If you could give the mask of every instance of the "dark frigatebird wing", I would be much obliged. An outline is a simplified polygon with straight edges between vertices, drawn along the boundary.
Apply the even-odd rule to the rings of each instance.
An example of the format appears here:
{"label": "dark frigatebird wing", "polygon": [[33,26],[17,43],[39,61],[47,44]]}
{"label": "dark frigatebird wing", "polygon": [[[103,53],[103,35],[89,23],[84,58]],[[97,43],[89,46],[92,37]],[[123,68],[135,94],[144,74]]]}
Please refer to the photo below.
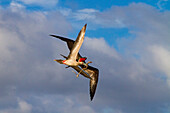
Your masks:
{"label": "dark frigatebird wing", "polygon": [[90,93],[91,101],[92,101],[95,94],[98,82],[99,72],[99,70],[97,68],[90,66],[87,67],[87,69],[84,69],[81,65],[82,70],[83,68],[85,72],[88,73],[89,76],[91,77],[90,82]]}

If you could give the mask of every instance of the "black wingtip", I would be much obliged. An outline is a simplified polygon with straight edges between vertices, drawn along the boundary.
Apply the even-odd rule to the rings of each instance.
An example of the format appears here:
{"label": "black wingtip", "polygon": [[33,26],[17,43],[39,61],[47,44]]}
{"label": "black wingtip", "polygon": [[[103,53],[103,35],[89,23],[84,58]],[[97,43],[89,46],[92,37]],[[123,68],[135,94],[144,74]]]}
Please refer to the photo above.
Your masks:
{"label": "black wingtip", "polygon": [[97,81],[93,80],[90,80],[90,96],[91,102],[93,100],[96,90],[97,85]]}
{"label": "black wingtip", "polygon": [[87,23],[83,26],[85,26],[85,30],[87,26]]}
{"label": "black wingtip", "polygon": [[91,92],[90,90],[90,100],[92,101],[94,97],[95,92]]}
{"label": "black wingtip", "polygon": [[90,100],[92,101],[94,96],[89,98],[91,99]]}
{"label": "black wingtip", "polygon": [[91,78],[90,80],[90,97],[91,101],[92,101],[96,92],[96,90],[98,82],[99,70],[93,67],[89,67],[90,69],[94,71],[94,74],[91,75],[92,80]]}
{"label": "black wingtip", "polygon": [[49,34],[49,36],[55,37],[55,35]]}

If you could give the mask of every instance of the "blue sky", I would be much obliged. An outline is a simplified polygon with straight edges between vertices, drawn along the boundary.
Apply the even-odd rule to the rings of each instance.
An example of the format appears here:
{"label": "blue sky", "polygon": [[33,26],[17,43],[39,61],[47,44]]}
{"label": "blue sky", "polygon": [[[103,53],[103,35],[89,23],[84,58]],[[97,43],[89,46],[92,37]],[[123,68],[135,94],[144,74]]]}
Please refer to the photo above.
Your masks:
{"label": "blue sky", "polygon": [[[55,9],[57,7],[63,7],[70,8],[74,10],[88,8],[94,8],[100,10],[104,10],[109,8],[113,6],[126,6],[130,4],[131,3],[145,3],[155,7],[159,9],[159,5],[158,5],[159,3],[164,10],[170,9],[169,8],[169,1],[167,0],[146,0],[148,1],[144,0],[132,0],[122,1],[114,0],[116,1],[111,0],[113,1],[108,1],[102,0],[99,2],[88,0],[84,1],[74,0],[73,1],[65,0],[60,1],[56,0],[59,1],[55,4],[52,5],[56,7],[54,7],[50,8],[52,7],[45,7],[48,9]],[[10,4],[12,0],[1,0],[1,5],[6,6]],[[41,6],[42,5],[32,3],[31,5],[27,5],[27,6],[32,7],[36,6],[38,7],[45,8]],[[19,0],[15,0],[13,1],[17,1],[24,4],[25,3]]]}
{"label": "blue sky", "polygon": [[[170,20],[170,0],[164,0],[99,0],[101,1],[93,0],[71,0],[73,1],[65,0],[0,0],[0,7],[0,70],[0,113],[83,113],[85,112],[94,113],[170,113],[170,39]],[[81,76],[77,79],[71,69],[65,69],[65,66],[56,63],[52,60],[56,58],[61,58],[60,54],[68,55],[68,50],[66,44],[59,40],[49,37],[49,34],[55,34],[76,39],[78,33],[85,23],[87,23],[87,28],[85,36],[85,40],[80,50],[81,56],[87,56],[87,60],[94,62],[90,65],[99,69],[99,82],[94,100],[91,102],[89,96],[89,80]]]}

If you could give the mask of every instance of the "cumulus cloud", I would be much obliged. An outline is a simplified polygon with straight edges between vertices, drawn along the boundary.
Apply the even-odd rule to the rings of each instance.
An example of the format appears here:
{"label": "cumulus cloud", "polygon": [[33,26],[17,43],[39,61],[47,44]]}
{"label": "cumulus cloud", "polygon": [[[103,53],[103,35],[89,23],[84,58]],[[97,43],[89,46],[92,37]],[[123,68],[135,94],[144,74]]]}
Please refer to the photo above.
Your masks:
{"label": "cumulus cloud", "polygon": [[32,106],[26,102],[22,100],[18,99],[18,107],[16,108],[7,109],[3,110],[0,110],[0,113],[32,113]]}
{"label": "cumulus cloud", "polygon": [[[0,60],[1,64],[0,65],[0,85],[1,83],[0,90],[1,91],[0,98],[1,102],[0,103],[1,107],[0,108],[3,111],[7,112],[14,111],[18,112],[24,110],[22,109],[29,111],[29,106],[25,103],[20,101],[17,109],[14,108],[18,103],[15,98],[22,98],[17,94],[29,93],[34,92],[44,92],[49,93],[44,90],[50,89],[50,93],[54,91],[49,87],[53,86],[57,86],[56,83],[63,83],[55,81],[60,81],[63,79],[61,67],[55,67],[55,62],[53,62],[56,52],[56,48],[55,50],[56,45],[61,48],[63,46],[60,43],[56,44],[49,35],[51,33],[67,34],[71,27],[64,17],[58,12],[51,12],[47,13],[41,12],[31,12],[27,13],[27,11],[22,9],[19,4],[13,4],[5,10],[1,8],[0,21],[0,54],[1,52]],[[50,80],[47,82],[52,85],[46,88],[47,79]],[[56,69],[61,72],[60,74],[56,74]],[[60,51],[64,52],[62,49]],[[58,88],[60,85],[58,84]]]}
{"label": "cumulus cloud", "polygon": [[[104,53],[108,50],[108,53],[114,53],[112,49],[101,49],[100,44],[93,48],[94,45],[97,45],[92,41],[97,39],[89,39],[92,40],[89,44],[91,48],[95,49],[95,54],[89,53],[91,55],[95,58],[94,61],[97,59],[96,63],[100,70],[100,74],[103,78],[99,80],[101,80],[100,84],[105,93],[108,92],[107,97],[100,95],[100,102],[103,102],[111,108],[119,109],[126,113],[137,112],[148,112],[148,110],[155,112],[161,112],[158,106],[165,106],[161,109],[168,109],[164,103],[168,104],[170,89],[167,83],[169,84],[169,48],[170,50],[169,42],[169,30],[170,26],[168,18],[169,18],[170,14],[168,11],[162,12],[155,8],[149,5],[142,3],[133,3],[126,6],[114,6],[102,12],[98,12],[94,13],[95,18],[91,19],[85,18],[84,21],[88,21],[94,24],[100,25],[97,27],[112,28],[129,28],[129,33],[136,37],[129,38],[125,37],[117,40],[118,45],[121,52],[122,53],[117,56],[121,56],[121,60],[119,61],[115,59],[106,57]],[[105,52],[102,52],[102,54],[97,53],[98,47]],[[142,107],[144,104],[141,103],[145,103],[148,107]],[[123,91],[126,95],[120,95]],[[166,97],[164,99],[160,99],[160,97]],[[155,101],[157,103],[151,103]],[[154,110],[151,108],[157,108]],[[113,101],[110,100],[112,97]],[[164,91],[164,96],[162,95]],[[108,89],[103,88],[107,87]],[[104,95],[104,93],[100,92],[101,93]],[[116,87],[113,86],[120,86]]]}
{"label": "cumulus cloud", "polygon": [[[129,33],[135,36],[135,39],[134,37],[130,39],[125,37],[117,40],[118,45],[120,49],[120,50],[124,52],[124,56],[133,58],[133,55],[137,55],[142,62],[146,62],[143,60],[146,59],[149,61],[151,60],[146,58],[152,57],[149,55],[152,54],[150,50],[148,50],[149,47],[155,45],[159,45],[163,48],[168,51],[170,47],[169,46],[169,29],[170,25],[168,21],[170,21],[168,19],[170,16],[169,12],[160,12],[155,8],[149,5],[143,4],[145,3],[141,3],[135,4],[137,3],[133,3],[128,6],[118,7],[120,6],[114,6],[107,10],[102,12],[99,12],[95,13],[96,18],[90,21],[94,24],[95,23],[101,25],[100,27],[105,27],[109,28],[114,27],[116,28],[125,27],[129,29]],[[165,58],[164,56],[164,59],[168,59],[168,58],[167,54]],[[93,43],[95,42],[90,42]],[[162,53],[157,53],[160,54]]]}
{"label": "cumulus cloud", "polygon": [[[27,12],[25,8],[21,5],[16,3],[11,3],[11,6],[5,10],[0,8],[0,62],[0,112],[23,112],[27,113],[32,112],[40,113],[44,112],[57,113],[55,112],[78,113],[83,111],[92,113],[105,112],[136,113],[152,112],[159,113],[169,109],[170,95],[170,89],[167,84],[169,79],[169,56],[170,58],[169,45],[169,12],[160,12],[154,8],[148,5],[140,3],[138,4],[133,3],[127,6],[119,7],[115,6],[102,12],[97,11],[93,9],[85,9],[76,12],[91,15],[96,15],[89,18],[82,18],[81,21],[86,20],[101,27],[112,27],[116,28],[127,27],[130,33],[135,35],[135,38],[128,39],[127,37],[116,40],[121,52],[116,51],[114,48],[109,46],[104,38],[94,38],[86,37],[80,52],[83,56],[88,56],[88,60],[92,60],[94,62],[90,65],[97,67],[100,71],[98,88],[93,102],[89,103],[88,96],[88,89],[89,81],[81,76],[77,79],[71,71],[73,69],[65,69],[64,66],[58,64],[52,61],[55,57],[60,58],[59,53],[66,55],[69,53],[65,43],[59,40],[47,36],[54,33],[66,36],[71,29],[71,25],[61,13],[57,12]],[[75,13],[67,9],[65,16],[72,16],[68,13]],[[162,79],[162,72],[167,79]]]}
{"label": "cumulus cloud", "polygon": [[152,55],[155,64],[158,68],[159,69],[165,73],[166,76],[167,74],[167,80],[170,87],[170,69],[169,71],[170,67],[170,51],[161,46],[154,45],[149,48],[152,53],[153,57]]}
{"label": "cumulus cloud", "polygon": [[[37,112],[35,113],[49,112],[54,113],[58,112],[73,113],[71,112],[78,113],[82,111],[94,113],[96,112],[88,105],[82,104],[80,107],[78,99],[75,103],[75,96],[78,97],[81,93],[85,94],[82,96],[88,98],[88,89],[84,90],[88,85],[86,79],[81,78],[78,80],[75,75],[71,71],[71,69],[67,70],[62,66],[53,61],[56,57],[59,58],[60,53],[67,55],[68,51],[66,45],[52,37],[49,37],[49,34],[58,33],[56,34],[65,35],[71,30],[71,26],[62,15],[61,13],[57,12],[27,12],[24,7],[20,4],[12,2],[7,9],[1,9],[0,20],[0,54],[1,52],[0,60],[1,64],[0,65],[0,113],[28,113]],[[77,84],[81,83],[81,87]],[[51,95],[55,95],[52,99]],[[71,98],[70,95],[75,95]]]}
{"label": "cumulus cloud", "polygon": [[109,56],[116,59],[120,59],[120,57],[114,48],[109,47],[109,46],[104,39],[105,38],[98,38],[100,39],[94,38],[92,38],[86,37],[84,42],[84,46],[86,46],[86,48],[94,51],[97,52],[101,53],[102,51],[102,54],[106,54],[104,55]]}

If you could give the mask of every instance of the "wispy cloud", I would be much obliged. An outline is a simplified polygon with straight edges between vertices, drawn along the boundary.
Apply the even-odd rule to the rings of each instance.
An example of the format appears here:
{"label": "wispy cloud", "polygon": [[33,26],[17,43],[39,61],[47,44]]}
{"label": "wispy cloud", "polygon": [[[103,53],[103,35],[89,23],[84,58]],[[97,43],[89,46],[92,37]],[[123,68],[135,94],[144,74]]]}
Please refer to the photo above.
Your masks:
{"label": "wispy cloud", "polygon": [[159,0],[157,3],[158,8],[161,10],[163,10],[163,5],[166,3],[164,2],[168,2],[168,0]]}
{"label": "wispy cloud", "polygon": [[14,0],[12,1],[21,2],[27,5],[36,5],[44,7],[52,7],[57,5],[58,1],[59,0],[48,0],[50,1],[44,0]]}
{"label": "wispy cloud", "polygon": [[76,18],[78,20],[90,20],[88,19],[93,20],[96,18],[95,13],[100,11],[93,9],[81,9],[83,10],[79,10],[75,13],[74,14],[74,18]]}

